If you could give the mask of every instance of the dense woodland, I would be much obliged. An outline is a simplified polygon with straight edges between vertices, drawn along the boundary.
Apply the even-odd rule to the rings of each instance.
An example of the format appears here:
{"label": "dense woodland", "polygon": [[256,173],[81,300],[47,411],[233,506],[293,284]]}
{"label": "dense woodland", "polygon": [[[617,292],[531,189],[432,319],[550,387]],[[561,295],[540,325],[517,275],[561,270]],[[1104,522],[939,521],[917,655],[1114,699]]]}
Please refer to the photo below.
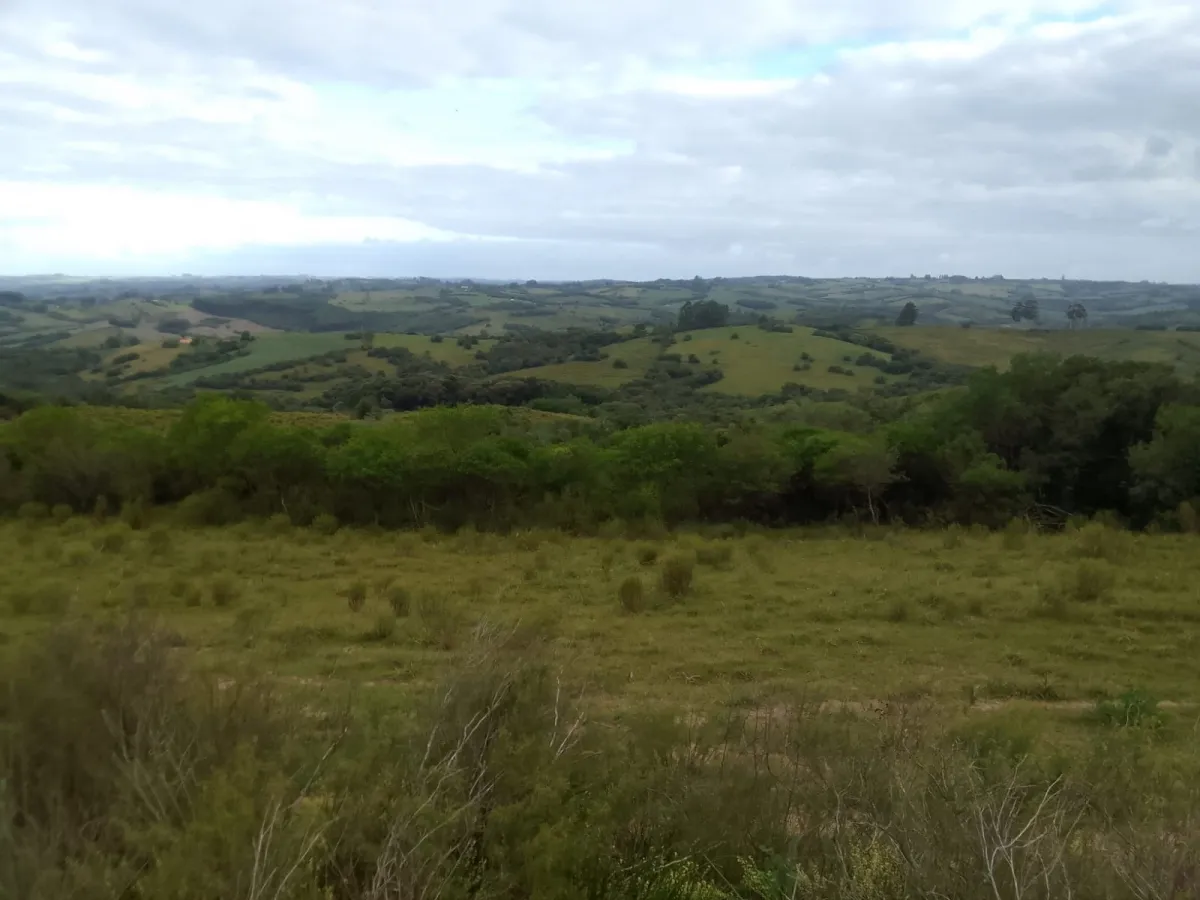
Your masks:
{"label": "dense woodland", "polygon": [[708,425],[692,422],[662,422],[625,428],[570,417],[535,426],[490,407],[441,408],[384,423],[315,429],[273,424],[262,404],[209,394],[192,402],[166,433],[97,419],[85,408],[41,406],[23,413],[0,430],[0,500],[9,510],[34,504],[85,511],[97,506],[179,504],[198,521],[217,524],[248,515],[285,514],[301,524],[323,514],[360,524],[497,528],[536,524],[586,530],[610,520],[667,522],[750,520],[781,524],[849,517],[864,521],[1005,523],[1018,515],[1060,525],[1070,516],[1106,512],[1138,525],[1179,526],[1181,506],[1200,495],[1200,392],[1164,366],[1025,356],[1007,372],[980,371],[960,390],[921,403],[864,435],[796,425]]}

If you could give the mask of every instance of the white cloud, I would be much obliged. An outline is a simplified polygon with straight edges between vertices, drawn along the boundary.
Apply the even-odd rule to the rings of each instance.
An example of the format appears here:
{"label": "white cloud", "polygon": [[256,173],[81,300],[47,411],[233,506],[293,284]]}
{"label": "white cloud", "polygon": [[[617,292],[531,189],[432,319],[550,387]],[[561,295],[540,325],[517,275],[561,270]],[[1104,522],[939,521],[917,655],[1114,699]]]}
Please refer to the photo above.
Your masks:
{"label": "white cloud", "polygon": [[[271,260],[312,259],[317,246],[365,261],[356,246],[367,238],[437,247],[438,266],[460,251],[464,270],[501,263],[537,278],[547,267],[600,275],[696,273],[708,264],[729,272],[837,267],[847,274],[935,269],[943,255],[972,273],[1083,274],[1200,279],[1194,241],[1200,222],[1200,7],[1167,0],[909,0],[845,0],[837,5],[811,0],[700,0],[683,8],[674,0],[445,0],[440,4],[307,0],[215,0],[199,5],[160,0],[28,0],[6,7],[0,2],[0,224],[0,269],[19,270],[31,259],[139,259],[234,251],[241,248],[306,248],[290,257],[272,249]],[[465,234],[514,239],[501,255]],[[389,265],[372,249],[371,266]],[[436,258],[406,256],[406,266]]]}

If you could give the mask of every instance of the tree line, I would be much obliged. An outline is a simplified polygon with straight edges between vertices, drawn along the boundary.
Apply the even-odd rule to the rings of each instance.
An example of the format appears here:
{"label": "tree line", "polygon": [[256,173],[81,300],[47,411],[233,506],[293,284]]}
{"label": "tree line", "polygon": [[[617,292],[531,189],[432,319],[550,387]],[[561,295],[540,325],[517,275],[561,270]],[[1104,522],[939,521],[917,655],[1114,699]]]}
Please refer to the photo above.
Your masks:
{"label": "tree line", "polygon": [[847,517],[878,522],[1004,524],[1015,516],[1037,516],[1051,523],[1107,511],[1137,526],[1178,524],[1180,507],[1200,495],[1200,392],[1164,365],[1039,356],[1017,357],[1009,371],[980,370],[963,386],[922,404],[868,435],[792,425],[710,426],[692,422],[660,422],[621,429],[584,420],[552,419],[545,423],[491,406],[440,407],[372,424],[343,423],[322,430],[275,423],[261,403],[213,395],[196,398],[167,433],[100,421],[84,407],[31,408],[0,428],[0,506],[14,511],[28,504],[77,510],[178,503],[196,522],[217,524],[241,517],[284,514],[301,525],[325,514],[351,524],[500,528],[534,524],[586,531],[607,520],[683,522],[751,520],[774,525]]}

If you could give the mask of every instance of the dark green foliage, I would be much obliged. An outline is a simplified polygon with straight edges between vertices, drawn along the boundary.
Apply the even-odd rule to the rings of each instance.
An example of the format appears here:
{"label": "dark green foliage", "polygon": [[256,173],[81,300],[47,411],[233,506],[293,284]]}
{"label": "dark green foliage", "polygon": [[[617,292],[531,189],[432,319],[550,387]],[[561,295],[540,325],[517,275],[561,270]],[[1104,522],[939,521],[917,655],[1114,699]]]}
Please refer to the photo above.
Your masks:
{"label": "dark green foliage", "polygon": [[721,327],[728,323],[730,312],[728,306],[712,300],[702,300],[698,301],[688,300],[683,305],[678,313],[677,331],[685,331]]}
{"label": "dark green foliage", "polygon": [[896,318],[896,325],[901,326],[912,326],[916,324],[918,317],[918,309],[913,301],[907,301]]}

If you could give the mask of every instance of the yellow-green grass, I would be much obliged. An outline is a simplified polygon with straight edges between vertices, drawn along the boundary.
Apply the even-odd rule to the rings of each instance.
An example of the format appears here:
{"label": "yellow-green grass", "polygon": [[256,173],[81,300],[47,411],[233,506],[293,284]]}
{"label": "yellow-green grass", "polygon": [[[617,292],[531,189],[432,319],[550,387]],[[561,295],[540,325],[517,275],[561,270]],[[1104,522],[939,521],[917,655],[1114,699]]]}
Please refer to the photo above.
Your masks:
{"label": "yellow-green grass", "polygon": [[[530,377],[581,385],[594,385],[611,388],[616,388],[630,381],[643,377],[661,351],[661,346],[646,338],[637,338],[607,347],[603,350],[609,355],[608,359],[591,362],[574,362],[557,364],[516,371],[505,377]],[[627,368],[615,368],[614,364],[619,359],[627,364]]]}
{"label": "yellow-green grass", "polygon": [[1087,355],[1109,360],[1127,360],[1174,365],[1182,374],[1193,375],[1200,372],[1200,335],[1186,332],[1144,331],[1129,329],[1094,329],[1031,331],[1013,328],[985,329],[935,326],[903,328],[893,326],[875,328],[875,332],[901,346],[918,350],[935,358],[951,363],[975,366],[992,365],[1005,370],[1014,356],[1024,353],[1046,352],[1064,355]]}
{"label": "yellow-green grass", "polygon": [[495,341],[491,339],[481,340],[477,345],[469,349],[458,345],[455,338],[448,337],[439,342],[433,342],[430,336],[393,333],[380,333],[375,335],[375,345],[381,347],[404,347],[419,356],[429,355],[433,359],[454,366],[468,365],[475,360],[475,353],[481,350],[486,351]]}
{"label": "yellow-green grass", "polygon": [[[1099,697],[1139,688],[1164,701],[1188,705],[1200,699],[1200,618],[1193,581],[1196,537],[1085,533],[1037,536],[918,532],[882,533],[872,540],[827,534],[775,533],[720,540],[684,534],[654,542],[536,532],[503,537],[472,532],[454,536],[345,530],[333,535],[267,523],[194,531],[160,525],[140,531],[73,518],[64,524],[0,524],[0,550],[7,562],[0,573],[0,647],[10,648],[66,619],[124,616],[134,611],[170,627],[203,665],[222,674],[250,666],[289,683],[355,685],[400,698],[434,679],[455,660],[478,622],[534,624],[551,632],[557,661],[588,682],[592,701],[610,709],[665,704],[684,709],[728,702],[775,704],[801,698],[862,703],[898,696],[923,697],[948,709],[1048,703],[1078,712]],[[696,562],[690,590],[672,601],[658,586],[669,559]],[[647,609],[629,613],[618,601],[619,586],[634,577],[642,582]],[[1074,588],[1081,578],[1096,580],[1102,589],[1096,599]],[[361,594],[365,606],[353,612],[350,601]]]}
{"label": "yellow-green grass", "polygon": [[[853,390],[872,387],[881,370],[857,365],[852,362],[866,352],[883,359],[890,359],[889,355],[833,339],[815,336],[812,329],[798,327],[791,333],[767,332],[751,325],[692,331],[679,336],[667,353],[678,353],[685,361],[692,353],[698,358],[701,366],[721,368],[724,378],[704,390],[752,396],[775,392],[789,382],[816,388]],[[614,387],[643,376],[660,352],[662,347],[647,338],[638,338],[604,348],[609,358],[601,361],[567,363],[524,370],[513,374],[574,383]],[[811,367],[802,371],[794,370],[804,352],[812,357]],[[831,364],[854,372],[853,377],[827,371]],[[616,369],[613,364],[618,358],[629,364],[627,369]]]}

